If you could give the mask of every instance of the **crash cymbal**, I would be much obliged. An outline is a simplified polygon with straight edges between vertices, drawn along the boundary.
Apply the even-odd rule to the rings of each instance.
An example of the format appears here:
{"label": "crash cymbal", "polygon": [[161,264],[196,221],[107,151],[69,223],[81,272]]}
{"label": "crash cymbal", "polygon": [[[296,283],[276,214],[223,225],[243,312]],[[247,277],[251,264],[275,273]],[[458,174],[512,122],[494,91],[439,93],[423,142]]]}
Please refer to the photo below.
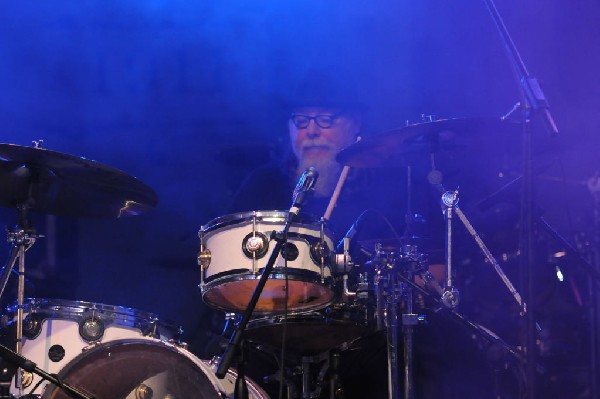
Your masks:
{"label": "crash cymbal", "polygon": [[103,165],[95,161],[41,148],[6,144],[0,144],[0,205],[8,207],[25,206],[27,210],[41,213],[90,218],[119,218],[141,214],[155,207],[158,201],[155,192],[137,179],[117,169]]}
{"label": "crash cymbal", "polygon": [[413,124],[384,132],[374,136],[364,138],[344,149],[337,156],[337,160],[342,164],[360,168],[371,167],[405,166],[414,164],[428,155],[443,152],[459,151],[472,149],[474,155],[480,153],[476,143],[480,139],[489,141],[491,136],[495,137],[510,135],[512,131],[518,133],[517,124],[496,118],[457,118],[453,119],[442,119]]}

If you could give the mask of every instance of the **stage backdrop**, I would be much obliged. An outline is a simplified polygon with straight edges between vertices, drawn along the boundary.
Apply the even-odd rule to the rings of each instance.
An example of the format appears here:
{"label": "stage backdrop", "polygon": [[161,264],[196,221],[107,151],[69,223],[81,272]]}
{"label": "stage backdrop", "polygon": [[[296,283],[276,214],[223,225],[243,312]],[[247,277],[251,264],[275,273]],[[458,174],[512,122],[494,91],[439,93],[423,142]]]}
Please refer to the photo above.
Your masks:
{"label": "stage backdrop", "polygon": [[[436,118],[502,116],[521,99],[513,70],[484,2],[463,0],[381,1],[210,1],[101,1],[3,2],[0,6],[0,142],[25,145],[42,138],[44,148],[93,159],[136,177],[154,189],[159,197],[158,207],[146,214],[123,220],[94,220],[41,215],[32,216],[43,238],[28,252],[29,295],[99,302],[145,309],[183,325],[194,352],[201,355],[222,324],[222,314],[204,306],[198,289],[199,271],[195,261],[198,246],[197,229],[212,218],[223,215],[232,193],[251,169],[280,154],[286,140],[286,116],[281,102],[310,67],[331,66],[351,73],[369,109],[364,130],[366,136],[421,120],[422,113]],[[591,199],[584,182],[599,171],[600,99],[600,3],[595,0],[568,1],[560,0],[498,1],[499,10],[531,74],[541,82],[561,133],[553,139],[536,123],[534,147],[544,167],[536,177],[536,200],[549,221],[569,239],[590,233],[592,216]],[[471,171],[483,168],[494,177],[465,174],[455,184],[465,188],[464,205],[467,209],[522,173],[518,164],[500,164],[489,151],[497,140],[518,156],[521,148],[520,135],[499,138],[490,133],[490,147],[468,149],[481,158]],[[5,206],[2,222],[10,227],[17,218],[13,209]],[[502,178],[492,173],[501,168]]]}

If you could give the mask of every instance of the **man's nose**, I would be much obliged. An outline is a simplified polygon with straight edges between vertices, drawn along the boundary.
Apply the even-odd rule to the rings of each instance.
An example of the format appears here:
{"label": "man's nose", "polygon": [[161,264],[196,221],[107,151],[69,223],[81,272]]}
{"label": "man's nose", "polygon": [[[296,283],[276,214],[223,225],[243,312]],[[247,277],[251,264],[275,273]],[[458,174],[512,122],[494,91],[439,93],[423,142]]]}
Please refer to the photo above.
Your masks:
{"label": "man's nose", "polygon": [[314,120],[310,120],[309,124],[306,129],[307,136],[311,138],[318,137],[320,134],[320,127],[317,125],[315,120],[313,119]]}

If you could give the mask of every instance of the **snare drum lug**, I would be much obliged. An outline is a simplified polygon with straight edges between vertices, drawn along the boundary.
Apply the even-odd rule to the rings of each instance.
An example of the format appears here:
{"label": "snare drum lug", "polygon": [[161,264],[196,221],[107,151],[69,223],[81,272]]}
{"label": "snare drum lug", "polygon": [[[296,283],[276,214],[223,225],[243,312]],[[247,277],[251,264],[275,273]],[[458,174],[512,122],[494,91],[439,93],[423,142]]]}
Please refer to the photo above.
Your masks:
{"label": "snare drum lug", "polygon": [[251,232],[243,239],[242,244],[242,249],[245,255],[250,259],[256,260],[261,258],[265,256],[268,251],[269,245],[268,237],[264,234],[259,232]]}
{"label": "snare drum lug", "polygon": [[211,262],[212,256],[211,252],[209,249],[205,249],[201,251],[200,251],[197,258],[198,265],[200,266],[202,271],[203,271],[208,268]]}
{"label": "snare drum lug", "polygon": [[210,250],[205,247],[204,237],[205,233],[207,227],[202,225],[198,233],[200,241],[200,245],[199,252],[197,258],[197,262],[200,267],[200,283],[199,287],[203,293],[204,291],[205,282],[204,284],[205,271],[209,266],[212,258]]}

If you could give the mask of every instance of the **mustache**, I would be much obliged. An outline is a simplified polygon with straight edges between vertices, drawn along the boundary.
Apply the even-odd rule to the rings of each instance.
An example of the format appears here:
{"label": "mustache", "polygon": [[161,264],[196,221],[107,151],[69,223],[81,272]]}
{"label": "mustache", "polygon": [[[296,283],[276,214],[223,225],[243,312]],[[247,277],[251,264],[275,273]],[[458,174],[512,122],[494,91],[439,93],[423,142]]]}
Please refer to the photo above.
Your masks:
{"label": "mustache", "polygon": [[303,151],[307,149],[317,147],[332,150],[336,149],[335,148],[335,147],[329,143],[320,141],[309,141],[311,142],[306,142],[302,143],[301,148],[302,152]]}

